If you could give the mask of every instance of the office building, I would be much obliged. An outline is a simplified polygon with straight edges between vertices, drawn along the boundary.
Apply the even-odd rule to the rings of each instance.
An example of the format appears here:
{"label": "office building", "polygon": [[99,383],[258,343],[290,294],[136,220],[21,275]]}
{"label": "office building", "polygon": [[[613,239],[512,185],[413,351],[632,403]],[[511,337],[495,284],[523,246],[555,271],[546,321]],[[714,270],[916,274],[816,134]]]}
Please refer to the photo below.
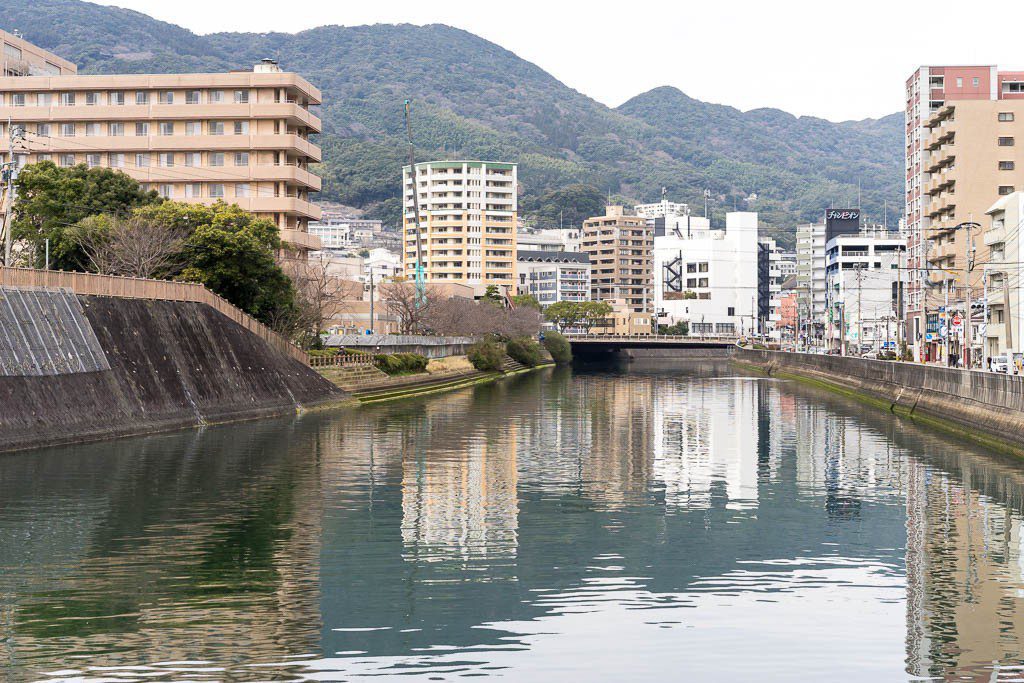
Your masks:
{"label": "office building", "polygon": [[[964,230],[955,227],[966,222],[981,222],[994,197],[1022,189],[1024,182],[1020,143],[1024,143],[1024,72],[999,71],[995,66],[923,66],[914,71],[906,82],[905,139],[906,206],[905,217],[908,241],[908,267],[915,275],[908,284],[906,307],[908,340],[920,360],[929,323],[934,327],[938,310],[949,298],[953,307],[962,308],[966,296],[965,287],[980,288],[980,274],[962,277],[967,265],[967,238]],[[975,261],[985,259],[985,246],[976,239]]]}
{"label": "office building", "polygon": [[419,255],[426,281],[465,284],[481,290],[493,284],[506,293],[514,293],[516,282],[517,166],[511,163],[476,161],[436,161],[415,164],[415,180],[409,166],[403,167],[404,209],[404,261],[407,277],[416,278],[418,247],[415,219],[414,190],[418,199],[420,216],[419,235]]}
{"label": "office building", "polygon": [[898,346],[901,285],[906,279],[906,271],[901,267],[905,259],[906,239],[901,233],[869,230],[856,234],[841,233],[831,238],[826,245],[826,300],[828,311],[826,323],[826,341],[828,349],[850,355],[879,352],[883,350],[896,351]]}
{"label": "office building", "polygon": [[[307,224],[322,215],[308,195],[321,189],[321,180],[308,166],[321,160],[321,151],[308,137],[321,131],[321,123],[309,108],[320,103],[320,92],[299,75],[282,71],[273,60],[263,60],[250,71],[197,74],[78,75],[73,65],[10,34],[0,31],[5,65],[0,83],[0,155],[22,166],[47,159],[64,168],[79,164],[120,170],[167,199],[209,204],[222,200],[275,222],[283,241],[299,252],[320,247],[318,239],[308,234]],[[11,151],[9,125],[13,126],[18,140]]]}
{"label": "office building", "polygon": [[378,220],[351,218],[334,213],[329,213],[325,211],[320,220],[310,223],[308,227],[309,233],[320,238],[323,248],[328,249],[359,249],[374,246],[374,238],[382,233],[382,222]]}
{"label": "office building", "polygon": [[659,324],[670,325],[680,322],[688,323],[690,334],[748,334],[756,329],[758,293],[758,218],[756,213],[746,212],[727,213],[725,229],[710,229],[705,219],[691,219],[688,224],[683,216],[678,223],[668,227],[668,234],[654,238],[654,289],[655,307]]}
{"label": "office building", "polygon": [[688,205],[684,203],[677,203],[664,200],[659,202],[647,204],[639,204],[634,207],[634,212],[638,216],[650,219],[659,218],[664,218],[670,216],[683,216],[688,214],[690,210]]}
{"label": "office building", "polygon": [[653,236],[645,218],[627,214],[623,206],[607,206],[605,215],[588,219],[583,223],[581,251],[588,255],[591,263],[591,299],[597,301],[623,300],[627,307],[637,313],[650,313],[653,309],[652,274],[652,258]]}

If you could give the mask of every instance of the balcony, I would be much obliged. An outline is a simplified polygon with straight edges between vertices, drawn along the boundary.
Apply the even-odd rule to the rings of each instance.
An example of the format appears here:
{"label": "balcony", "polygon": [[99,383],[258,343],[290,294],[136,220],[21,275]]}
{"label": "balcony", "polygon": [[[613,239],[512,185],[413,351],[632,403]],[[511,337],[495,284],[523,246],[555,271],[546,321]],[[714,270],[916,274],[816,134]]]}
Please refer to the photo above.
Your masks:
{"label": "balcony", "polygon": [[280,240],[296,248],[306,250],[317,250],[321,248],[321,239],[317,236],[305,232],[292,229],[282,229],[280,232]]}
{"label": "balcony", "polygon": [[993,244],[1004,243],[1006,240],[1006,232],[1005,225],[1001,224],[997,227],[991,227],[983,233],[984,244],[987,246],[992,246]]}
{"label": "balcony", "polygon": [[306,127],[316,134],[322,131],[322,121],[310,112],[297,104],[283,103],[217,104],[196,104],[100,105],[90,106],[83,103],[69,106],[0,106],[0,117],[16,122],[122,122],[169,120],[175,121],[196,120],[286,120],[288,124]]}

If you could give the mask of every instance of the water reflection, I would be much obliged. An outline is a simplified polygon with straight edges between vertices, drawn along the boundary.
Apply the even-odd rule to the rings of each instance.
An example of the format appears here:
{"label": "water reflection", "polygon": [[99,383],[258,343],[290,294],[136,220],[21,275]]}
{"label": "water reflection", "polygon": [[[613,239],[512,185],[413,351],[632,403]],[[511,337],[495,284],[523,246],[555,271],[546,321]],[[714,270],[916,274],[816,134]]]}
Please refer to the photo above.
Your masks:
{"label": "water reflection", "polygon": [[439,680],[494,673],[513,680],[819,680],[1013,679],[1021,673],[1024,470],[1019,463],[932,435],[906,422],[788,383],[737,376],[727,364],[705,363],[684,367],[637,363],[624,372],[551,372],[402,404],[0,458],[0,660],[13,680],[349,680],[365,676],[418,676]]}

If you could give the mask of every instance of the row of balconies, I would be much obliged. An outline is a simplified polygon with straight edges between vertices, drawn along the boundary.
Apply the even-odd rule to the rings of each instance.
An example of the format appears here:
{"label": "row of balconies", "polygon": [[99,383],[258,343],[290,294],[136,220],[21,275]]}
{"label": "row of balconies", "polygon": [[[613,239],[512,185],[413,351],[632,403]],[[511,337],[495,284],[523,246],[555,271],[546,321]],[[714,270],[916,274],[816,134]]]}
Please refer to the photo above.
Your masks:
{"label": "row of balconies", "polygon": [[56,153],[135,152],[243,151],[276,151],[291,156],[301,156],[315,162],[323,160],[320,148],[295,134],[267,134],[263,135],[214,135],[190,136],[180,135],[158,136],[93,136],[49,137],[28,136],[24,150],[28,153]]}
{"label": "row of balconies", "polygon": [[127,105],[65,106],[0,106],[0,118],[17,123],[40,123],[124,121],[128,122],[145,121],[154,122],[162,120],[177,121],[204,120],[286,120],[288,124],[307,128],[314,133],[321,133],[322,121],[306,109],[297,104],[287,103],[269,103],[233,104],[185,105]]}

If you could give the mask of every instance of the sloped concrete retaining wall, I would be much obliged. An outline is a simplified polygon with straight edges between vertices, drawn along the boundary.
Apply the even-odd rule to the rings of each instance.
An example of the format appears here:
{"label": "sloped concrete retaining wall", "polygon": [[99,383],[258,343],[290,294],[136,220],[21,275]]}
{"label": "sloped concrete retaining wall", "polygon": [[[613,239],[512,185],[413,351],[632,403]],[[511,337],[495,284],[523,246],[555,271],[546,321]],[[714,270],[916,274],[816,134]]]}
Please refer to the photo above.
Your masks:
{"label": "sloped concrete retaining wall", "polygon": [[299,409],[344,399],[346,394],[304,364],[274,349],[270,344],[208,306],[198,303],[85,296],[77,297],[85,316],[109,364],[109,370],[48,375],[0,376],[0,451],[83,441],[290,413]]}
{"label": "sloped concrete retaining wall", "polygon": [[897,413],[925,418],[932,424],[984,441],[1003,442],[1019,450],[1024,449],[1024,378],[993,373],[835,356],[738,349],[734,353],[734,361],[755,366],[772,375],[792,374],[828,384],[839,390],[853,392],[867,397]]}

